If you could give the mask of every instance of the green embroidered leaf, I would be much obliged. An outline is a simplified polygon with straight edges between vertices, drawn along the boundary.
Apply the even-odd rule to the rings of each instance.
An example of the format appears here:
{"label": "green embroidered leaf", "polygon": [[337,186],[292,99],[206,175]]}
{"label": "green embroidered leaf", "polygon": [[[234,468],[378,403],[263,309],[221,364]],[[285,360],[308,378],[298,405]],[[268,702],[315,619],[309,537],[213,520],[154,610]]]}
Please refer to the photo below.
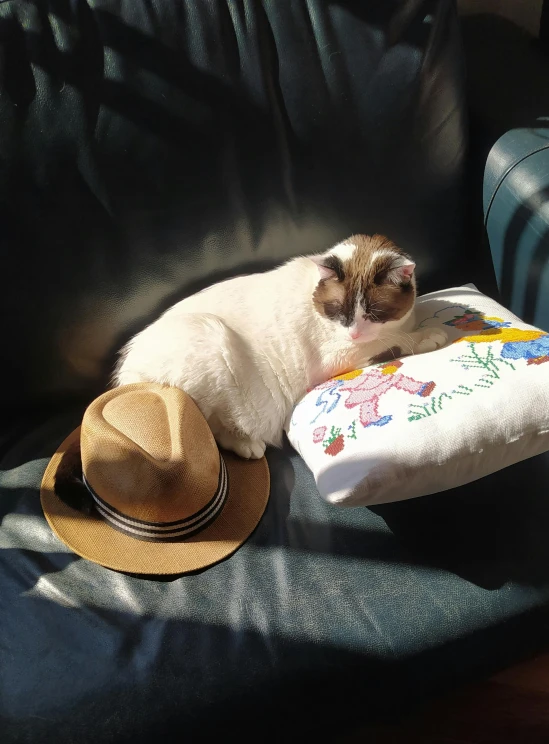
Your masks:
{"label": "green embroidered leaf", "polygon": [[458,384],[458,389],[452,391],[453,394],[469,395],[474,392],[473,389],[461,384],[459,386]]}
{"label": "green embroidered leaf", "polygon": [[337,428],[334,426],[332,426],[329,435],[326,440],[323,441],[323,447],[327,447],[335,441],[341,434],[341,428]]}
{"label": "green embroidered leaf", "polygon": [[[422,406],[415,404],[411,403],[409,406],[410,413],[412,413],[418,418],[425,418],[431,416],[429,409],[429,403]],[[415,408],[415,411],[410,410]],[[412,419],[415,420],[417,419]]]}

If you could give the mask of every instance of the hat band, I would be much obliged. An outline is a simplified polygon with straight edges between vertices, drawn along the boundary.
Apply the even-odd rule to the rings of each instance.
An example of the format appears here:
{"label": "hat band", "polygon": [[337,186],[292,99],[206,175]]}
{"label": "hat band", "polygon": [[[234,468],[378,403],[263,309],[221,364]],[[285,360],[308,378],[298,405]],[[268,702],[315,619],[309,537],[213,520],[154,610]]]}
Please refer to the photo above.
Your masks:
{"label": "hat band", "polygon": [[151,522],[137,519],[126,515],[109,504],[97,494],[83,475],[83,481],[94,501],[98,513],[114,528],[137,539],[153,542],[159,542],[180,541],[191,537],[202,531],[206,527],[216,518],[221,511],[226,501],[228,493],[228,472],[223,458],[220,454],[220,470],[217,490],[212,498],[207,504],[194,514],[184,519],[170,522]]}

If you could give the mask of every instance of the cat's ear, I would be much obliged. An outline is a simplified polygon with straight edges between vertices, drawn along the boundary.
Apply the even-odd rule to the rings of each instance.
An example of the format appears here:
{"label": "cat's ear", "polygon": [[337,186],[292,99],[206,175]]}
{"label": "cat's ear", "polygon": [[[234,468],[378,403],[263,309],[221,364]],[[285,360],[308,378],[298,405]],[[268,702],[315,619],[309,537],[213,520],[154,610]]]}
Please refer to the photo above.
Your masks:
{"label": "cat's ear", "polygon": [[331,255],[312,255],[308,257],[316,264],[321,280],[335,279],[339,281],[343,281],[345,277],[342,261],[337,256],[329,254]]}
{"label": "cat's ear", "polygon": [[385,277],[385,283],[392,283],[398,285],[406,285],[410,283],[416,267],[415,263],[405,256],[398,256],[393,261]]}

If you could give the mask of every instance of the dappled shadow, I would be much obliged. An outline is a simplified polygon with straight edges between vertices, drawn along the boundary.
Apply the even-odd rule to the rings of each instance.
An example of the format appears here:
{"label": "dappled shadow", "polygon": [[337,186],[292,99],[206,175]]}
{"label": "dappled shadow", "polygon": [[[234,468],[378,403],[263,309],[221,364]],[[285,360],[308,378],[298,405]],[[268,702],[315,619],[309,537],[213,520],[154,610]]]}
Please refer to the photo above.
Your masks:
{"label": "dappled shadow", "polygon": [[420,560],[442,570],[447,570],[487,589],[497,589],[510,582],[533,586],[546,586],[549,582],[549,503],[546,498],[549,454],[545,454],[524,461],[461,487],[416,499],[370,507],[383,518],[396,538]]}
{"label": "dappled shadow", "polygon": [[[267,450],[271,476],[271,496],[264,517],[246,544],[261,550],[285,549],[312,560],[314,555],[363,561],[366,576],[370,565],[389,565],[450,572],[484,588],[494,589],[510,581],[529,586],[542,586],[548,579],[549,543],[545,537],[549,530],[549,509],[544,498],[549,456],[543,455],[523,462],[463,487],[415,500],[373,507],[373,511],[384,519],[390,531],[383,530],[347,510],[323,504],[310,474],[286,441],[283,450]],[[11,445],[0,462],[0,467],[13,470],[9,488],[2,491],[1,514],[21,514],[21,522],[11,526],[12,544],[28,550],[33,533],[23,520],[26,515],[43,520],[37,490],[28,487],[31,482],[40,482],[31,461],[51,455],[56,446],[79,422],[78,410],[47,420],[33,419],[13,428],[5,427],[2,436]],[[291,499],[302,501],[305,493],[308,505],[305,510],[291,510]],[[49,526],[43,521],[39,534],[49,534]],[[299,479],[296,483],[295,466],[299,468]],[[17,488],[17,479],[27,485]],[[173,581],[178,577],[170,576],[164,580]],[[38,544],[44,544],[44,538],[39,538]]]}
{"label": "dappled shadow", "polygon": [[[273,258],[258,256],[267,226],[276,227],[271,211],[293,212],[292,184],[287,175],[287,146],[280,140],[277,125],[264,103],[255,99],[241,79],[237,38],[231,55],[224,46],[223,56],[233,60],[229,68],[205,70],[192,57],[200,51],[173,30],[157,37],[138,28],[112,12],[84,3],[68,4],[55,1],[46,8],[36,2],[26,24],[14,13],[0,18],[0,35],[5,46],[5,101],[19,133],[24,133],[41,153],[27,152],[25,161],[6,168],[8,187],[2,218],[5,255],[24,253],[33,257],[25,267],[25,287],[42,286],[41,332],[30,347],[21,341],[31,323],[31,302],[19,307],[18,328],[10,338],[14,368],[8,376],[23,391],[71,394],[92,395],[106,386],[116,348],[154,315],[178,297],[239,271],[269,268],[299,248],[282,239]],[[59,267],[54,274],[36,245],[44,243],[56,252]],[[174,25],[183,28],[183,8],[165,8],[161,12],[175,12]],[[47,125],[44,100],[56,101]],[[264,168],[257,168],[257,155],[245,157],[246,153],[264,154]],[[218,9],[224,23],[232,24],[229,10]],[[12,294],[18,294],[19,272],[14,271]],[[41,182],[35,171],[47,173],[47,185]]]}
{"label": "dappled shadow", "polygon": [[[11,547],[0,550],[0,570],[3,607],[0,644],[9,649],[0,668],[0,677],[18,682],[2,686],[3,742],[58,744],[116,741],[146,744],[154,733],[170,740],[174,729],[197,741],[215,736],[220,724],[246,741],[246,731],[255,736],[268,719],[270,733],[288,737],[289,720],[294,737],[335,735],[357,725],[402,715],[426,698],[539,650],[546,642],[546,582],[548,510],[543,494],[547,461],[539,466],[539,458],[461,489],[422,499],[348,511],[322,503],[303,464],[287,447],[269,455],[273,489],[267,510],[254,535],[231,559],[199,574],[157,582],[118,574],[64,552],[41,516],[37,490],[12,488],[1,493],[0,509],[19,516],[10,526]],[[507,581],[499,593],[477,588],[498,586]],[[30,531],[24,520],[31,515],[37,522]]]}
{"label": "dappled shadow", "polygon": [[[21,592],[20,578],[4,583],[3,596],[11,610],[0,632],[6,638],[17,630],[18,643],[10,642],[10,653],[4,657],[1,674],[18,684],[4,686],[2,703],[4,744],[25,742],[94,744],[105,741],[144,743],[155,737],[175,742],[182,729],[191,741],[212,741],[218,734],[221,721],[226,735],[252,742],[269,720],[269,734],[290,742],[316,734],[322,741],[361,726],[399,719],[427,698],[444,693],[465,682],[485,676],[546,645],[544,612],[517,614],[486,629],[458,628],[442,645],[426,638],[409,654],[405,647],[388,649],[372,634],[369,640],[359,634],[356,638],[315,640],[319,629],[314,615],[315,603],[325,601],[320,596],[311,605],[311,614],[304,632],[286,634],[244,627],[232,617],[222,624],[187,619],[183,603],[178,617],[166,617],[162,611],[162,600],[131,612],[119,609],[113,595],[109,607],[97,608],[91,603],[72,607]],[[402,617],[400,623],[414,625],[414,616]],[[38,680],[41,694],[33,693]],[[4,556],[7,562],[18,556]]]}
{"label": "dappled shadow", "polygon": [[[541,218],[545,206],[549,201],[549,185],[526,197],[516,208],[509,221],[503,238],[501,279],[500,283],[503,302],[510,307],[528,323],[534,323],[538,303],[543,275],[549,259],[549,225],[541,234],[537,229],[534,233],[530,223],[533,217]],[[527,230],[531,232],[534,246],[528,258],[522,255],[519,248]],[[516,294],[514,289],[517,272],[522,272],[525,262],[528,262],[525,281],[521,289]],[[538,173],[535,168],[532,173],[532,178],[538,178]],[[521,193],[517,192],[515,196],[521,199]]]}
{"label": "dappled shadow", "polygon": [[[513,22],[494,14],[477,14],[461,17],[461,22],[467,71],[467,98],[469,114],[470,144],[468,167],[468,220],[476,243],[482,246],[475,260],[482,262],[483,272],[490,282],[481,288],[496,297],[497,289],[483,217],[483,184],[485,167],[490,150],[501,136],[514,129],[539,130],[545,126],[549,112],[549,90],[547,86],[547,76],[549,72],[549,60],[541,44]],[[544,144],[540,133],[540,147]],[[510,301],[504,298],[506,305]]]}
{"label": "dappled shadow", "polygon": [[[510,583],[539,587],[549,585],[549,504],[545,498],[547,472],[549,468],[549,453],[526,460],[460,487],[422,497],[369,506],[370,510],[381,517],[390,529],[390,533],[378,532],[328,525],[322,530],[319,526],[290,522],[287,528],[300,537],[301,549],[315,549],[324,542],[331,554],[355,556],[367,561],[394,562],[406,566],[424,567],[452,573],[479,587],[490,590],[497,590]],[[342,480],[346,477],[346,465],[331,465],[329,479],[334,479],[334,470],[340,469]]]}
{"label": "dappled shadow", "polygon": [[[222,277],[279,263],[293,255],[323,249],[354,232],[385,231],[418,257],[426,288],[442,284],[455,269],[462,279],[469,278],[459,248],[461,174],[464,146],[456,31],[451,3],[418,2],[397,10],[393,4],[335,3],[165,3],[155,6],[53,1],[46,5],[36,1],[1,15],[0,29],[5,57],[6,174],[2,242],[8,260],[3,304],[8,310],[22,296],[41,294],[40,334],[28,345],[37,321],[29,303],[19,303],[17,322],[5,330],[10,357],[2,366],[4,381],[14,386],[17,400],[68,394],[91,397],[106,385],[115,349],[171,301]],[[447,96],[436,95],[441,80],[448,81]],[[24,272],[19,271],[19,256],[27,256]]]}
{"label": "dappled shadow", "polygon": [[[9,650],[1,667],[5,744],[125,741],[140,744],[155,738],[219,739],[220,728],[245,740],[267,733],[282,738],[333,735],[358,722],[401,713],[426,695],[536,649],[545,641],[545,619],[541,592],[485,593],[445,572],[426,570],[418,548],[402,550],[403,541],[385,531],[383,539],[366,526],[372,513],[358,509],[347,525],[339,510],[321,505],[310,479],[295,489],[292,475],[276,457],[270,467],[277,478],[267,513],[252,539],[230,560],[201,574],[160,584],[108,572],[93,564],[54,553],[50,563],[35,563],[33,555],[13,548],[0,551],[3,614],[0,646]],[[13,240],[20,249],[33,245],[33,228],[55,242],[50,245],[92,316],[100,306],[105,314],[96,328],[84,329],[83,344],[103,350],[127,331],[127,318],[144,317],[178,286],[200,280],[209,265],[241,266],[245,261],[236,246],[253,244],[273,214],[261,200],[281,186],[276,164],[289,162],[278,147],[267,165],[269,188],[250,172],[258,165],[250,160],[249,180],[242,194],[238,147],[228,148],[226,191],[234,192],[247,238],[223,231],[227,196],[210,161],[217,154],[197,146],[206,143],[201,130],[191,142],[206,161],[190,158],[192,176],[181,187],[181,152],[173,134],[181,124],[176,110],[164,111],[161,85],[141,108],[139,91],[123,90],[112,80],[104,88],[92,74],[87,81],[85,126],[96,127],[100,93],[105,92],[109,107],[127,119],[128,127],[120,139],[119,120],[108,122],[98,181],[89,185],[65,172],[66,190],[51,189],[50,201],[40,201],[40,220],[25,222],[25,240]],[[321,206],[333,196],[332,211],[343,205],[336,229],[364,220],[364,199],[385,201],[384,218],[399,204],[399,230],[423,242],[426,210],[436,215],[440,237],[447,235],[453,211],[433,197],[431,180],[412,166],[406,171],[421,209],[398,195],[409,188],[403,168],[369,173],[346,179],[344,165],[352,161],[352,175],[366,169],[335,121],[321,135],[339,143],[348,160],[337,163],[337,149],[329,164],[305,164],[301,178]],[[51,287],[43,301],[43,341],[36,344],[29,364],[26,325],[34,327],[36,310],[7,337],[6,345],[23,368],[29,388],[67,387],[67,371],[51,355],[51,337],[58,339],[56,322],[80,306],[57,275],[48,283],[49,250],[29,262],[28,286]],[[413,130],[394,117],[398,137],[381,137],[381,147],[371,146],[380,160],[405,147]],[[37,490],[10,490],[10,497],[40,515]],[[148,162],[148,188],[144,191],[140,157],[153,135],[161,141]],[[144,219],[112,229],[110,214],[117,211],[133,220],[132,209],[149,209]],[[364,124],[351,106],[340,119],[358,132]],[[53,595],[63,583],[77,607],[64,607]],[[10,468],[28,461],[28,452],[9,447]],[[29,200],[36,198],[18,169],[15,184]],[[91,188],[96,210],[80,210],[79,200]],[[60,58],[42,54],[43,67],[52,77]],[[309,516],[288,515],[290,493]],[[143,132],[132,154],[123,152],[136,127]],[[109,37],[122,56],[135,61],[138,52],[125,53],[116,32]],[[259,119],[244,127],[245,110],[236,135],[244,141]],[[250,221],[245,198],[252,192],[260,205]],[[222,250],[201,240],[213,232],[224,239]],[[155,50],[172,75],[180,63]],[[89,12],[89,4],[55,3],[59,13],[78,6]],[[53,551],[56,544],[44,522],[42,537]],[[185,215],[170,212],[179,198],[185,198]],[[39,41],[30,31],[31,52],[40,52]],[[431,265],[431,278],[443,272],[441,261]],[[53,217],[55,202],[63,205],[58,223]],[[457,183],[451,173],[441,194]],[[148,73],[157,75],[153,53]],[[459,169],[460,156],[454,149],[450,154]],[[389,93],[394,89],[381,77],[381,86]],[[80,87],[74,79],[64,94]],[[326,174],[340,174],[326,186]],[[109,301],[96,296],[98,284]],[[9,300],[20,294],[15,283]],[[216,209],[203,207],[207,197]],[[24,84],[21,96],[32,93]],[[392,165],[403,165],[395,155]]]}
{"label": "dappled shadow", "polygon": [[549,330],[549,326],[547,318],[541,318],[537,319],[536,316],[544,272],[549,263],[549,226],[544,233],[538,237],[537,243],[529,262],[528,274],[525,291],[523,316],[527,323],[536,323],[542,326],[545,330]]}

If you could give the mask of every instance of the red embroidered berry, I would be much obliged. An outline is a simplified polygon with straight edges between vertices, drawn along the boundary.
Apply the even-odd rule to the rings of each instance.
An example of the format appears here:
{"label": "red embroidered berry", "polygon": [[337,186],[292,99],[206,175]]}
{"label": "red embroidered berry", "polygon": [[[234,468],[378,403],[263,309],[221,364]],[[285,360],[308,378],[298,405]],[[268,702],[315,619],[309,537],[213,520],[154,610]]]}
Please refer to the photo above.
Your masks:
{"label": "red embroidered berry", "polygon": [[331,456],[335,456],[341,452],[344,448],[344,437],[341,433],[337,438],[332,441],[325,449],[325,453]]}
{"label": "red embroidered berry", "polygon": [[430,382],[425,384],[419,393],[420,397],[428,397],[437,385],[433,382]]}

